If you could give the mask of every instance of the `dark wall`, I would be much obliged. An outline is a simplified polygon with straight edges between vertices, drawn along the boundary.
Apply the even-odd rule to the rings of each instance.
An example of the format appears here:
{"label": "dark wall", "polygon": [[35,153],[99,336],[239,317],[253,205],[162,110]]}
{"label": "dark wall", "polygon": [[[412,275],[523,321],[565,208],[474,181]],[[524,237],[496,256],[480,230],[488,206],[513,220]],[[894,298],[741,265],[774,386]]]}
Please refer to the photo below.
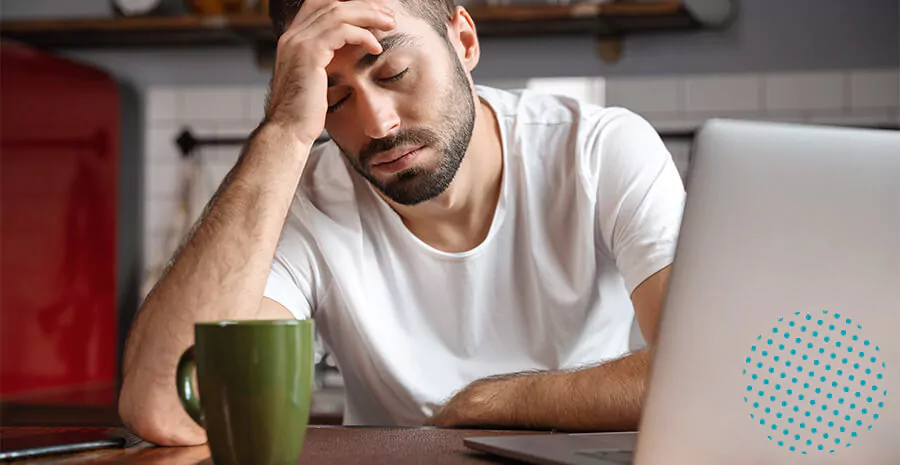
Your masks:
{"label": "dark wall", "polygon": [[[483,58],[474,76],[481,79],[507,79],[558,76],[632,75],[834,69],[900,67],[900,0],[738,0],[738,17],[728,30],[689,33],[679,32],[630,37],[626,40],[623,59],[618,64],[607,64],[597,57],[594,40],[586,37],[564,37],[533,39],[484,39]],[[71,55],[99,65],[141,87],[156,85],[262,85],[267,83],[268,71],[257,69],[250,48],[221,49],[96,51],[72,51]],[[3,0],[2,9],[5,18],[109,15],[109,0],[85,0],[76,3],[44,0]]]}
{"label": "dark wall", "polygon": [[498,39],[485,42],[483,59],[478,76],[491,77],[597,75],[638,75],[737,72],[760,72],[797,70],[872,68],[900,67],[900,0],[743,0],[738,2],[738,17],[727,30],[631,37],[626,40],[622,60],[615,64],[606,64],[597,58],[594,41],[588,38],[521,39]]}

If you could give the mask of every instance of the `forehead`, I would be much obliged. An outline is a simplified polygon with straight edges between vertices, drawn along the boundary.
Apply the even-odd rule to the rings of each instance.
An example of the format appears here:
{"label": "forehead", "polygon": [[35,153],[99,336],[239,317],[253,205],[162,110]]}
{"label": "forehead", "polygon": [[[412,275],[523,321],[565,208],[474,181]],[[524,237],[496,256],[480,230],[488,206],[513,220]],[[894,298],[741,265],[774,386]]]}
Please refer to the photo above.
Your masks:
{"label": "forehead", "polygon": [[[409,11],[405,5],[398,0],[361,0],[372,4],[389,7],[394,11],[395,27],[391,30],[385,31],[378,29],[369,29],[378,41],[386,37],[402,33],[416,39],[415,42],[421,42],[422,39],[430,39],[430,35],[436,35],[427,21]],[[355,45],[347,45],[335,52],[335,56],[332,65],[347,59],[357,60],[367,53],[361,46]]]}
{"label": "forehead", "polygon": [[366,3],[370,3],[382,6],[386,6],[396,11],[405,10],[405,6],[398,0],[358,0]]}
{"label": "forehead", "polygon": [[[400,20],[399,16],[410,18],[413,18],[413,13],[408,7],[409,2],[419,2],[423,0],[409,0],[405,2],[398,0],[353,0],[376,5],[388,7],[393,10],[398,17],[398,24]],[[346,0],[337,0],[340,1],[348,1]]]}

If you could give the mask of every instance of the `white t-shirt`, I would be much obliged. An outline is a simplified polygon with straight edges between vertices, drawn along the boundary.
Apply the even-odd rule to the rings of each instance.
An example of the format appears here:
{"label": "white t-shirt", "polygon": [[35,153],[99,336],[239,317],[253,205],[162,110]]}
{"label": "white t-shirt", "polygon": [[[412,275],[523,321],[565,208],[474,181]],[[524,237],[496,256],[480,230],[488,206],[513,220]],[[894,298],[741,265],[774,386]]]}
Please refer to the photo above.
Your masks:
{"label": "white t-shirt", "polygon": [[686,193],[671,156],[654,130],[644,119],[624,109],[599,107],[564,98],[525,91],[513,92],[477,86],[477,94],[491,106],[498,118],[504,158],[501,193],[489,233],[481,245],[462,253],[444,253],[417,239],[367,181],[355,173],[332,142],[313,150],[289,212],[264,294],[285,306],[299,319],[314,317],[324,345],[340,367],[346,386],[345,424],[420,425],[457,390],[485,376],[529,370],[565,369],[617,358],[641,343],[629,295],[641,282],[672,262]]}

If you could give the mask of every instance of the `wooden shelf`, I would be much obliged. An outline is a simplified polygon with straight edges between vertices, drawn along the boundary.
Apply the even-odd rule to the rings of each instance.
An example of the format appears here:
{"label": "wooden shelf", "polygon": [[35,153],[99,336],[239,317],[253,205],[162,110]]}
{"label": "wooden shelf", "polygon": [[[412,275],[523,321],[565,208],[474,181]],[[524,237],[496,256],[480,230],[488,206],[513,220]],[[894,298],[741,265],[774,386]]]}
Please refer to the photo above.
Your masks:
{"label": "wooden shelf", "polygon": [[[274,44],[274,35],[268,17],[261,14],[239,14],[234,15],[58,20],[8,21],[0,23],[0,38],[19,41],[39,48],[64,48],[68,49],[207,46],[250,45],[272,48]],[[552,35],[589,35],[597,37],[619,37],[635,33],[694,29],[700,26],[679,1],[662,1],[649,3],[582,4],[563,6],[519,5],[468,8],[482,37]]]}

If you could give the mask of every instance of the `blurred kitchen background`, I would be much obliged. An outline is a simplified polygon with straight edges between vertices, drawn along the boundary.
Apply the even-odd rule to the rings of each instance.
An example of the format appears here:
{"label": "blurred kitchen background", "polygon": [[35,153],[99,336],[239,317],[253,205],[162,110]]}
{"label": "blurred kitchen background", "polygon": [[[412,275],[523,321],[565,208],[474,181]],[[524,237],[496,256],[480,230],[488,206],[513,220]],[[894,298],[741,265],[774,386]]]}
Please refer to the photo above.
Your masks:
{"label": "blurred kitchen background", "polygon": [[[261,121],[274,49],[264,3],[254,0],[4,0],[0,11],[2,118],[0,290],[0,423],[5,424],[116,424],[115,396],[122,345],[134,313],[195,219],[236,159],[247,134]],[[601,105],[626,107],[646,117],[663,136],[683,177],[689,173],[693,130],[707,118],[720,117],[898,129],[900,120],[900,0],[732,0],[615,1],[513,0],[460,3],[469,6],[482,38],[483,56],[474,74],[476,83],[504,88],[526,88],[574,96]],[[313,422],[340,423],[343,382],[328,356],[319,365]]]}

